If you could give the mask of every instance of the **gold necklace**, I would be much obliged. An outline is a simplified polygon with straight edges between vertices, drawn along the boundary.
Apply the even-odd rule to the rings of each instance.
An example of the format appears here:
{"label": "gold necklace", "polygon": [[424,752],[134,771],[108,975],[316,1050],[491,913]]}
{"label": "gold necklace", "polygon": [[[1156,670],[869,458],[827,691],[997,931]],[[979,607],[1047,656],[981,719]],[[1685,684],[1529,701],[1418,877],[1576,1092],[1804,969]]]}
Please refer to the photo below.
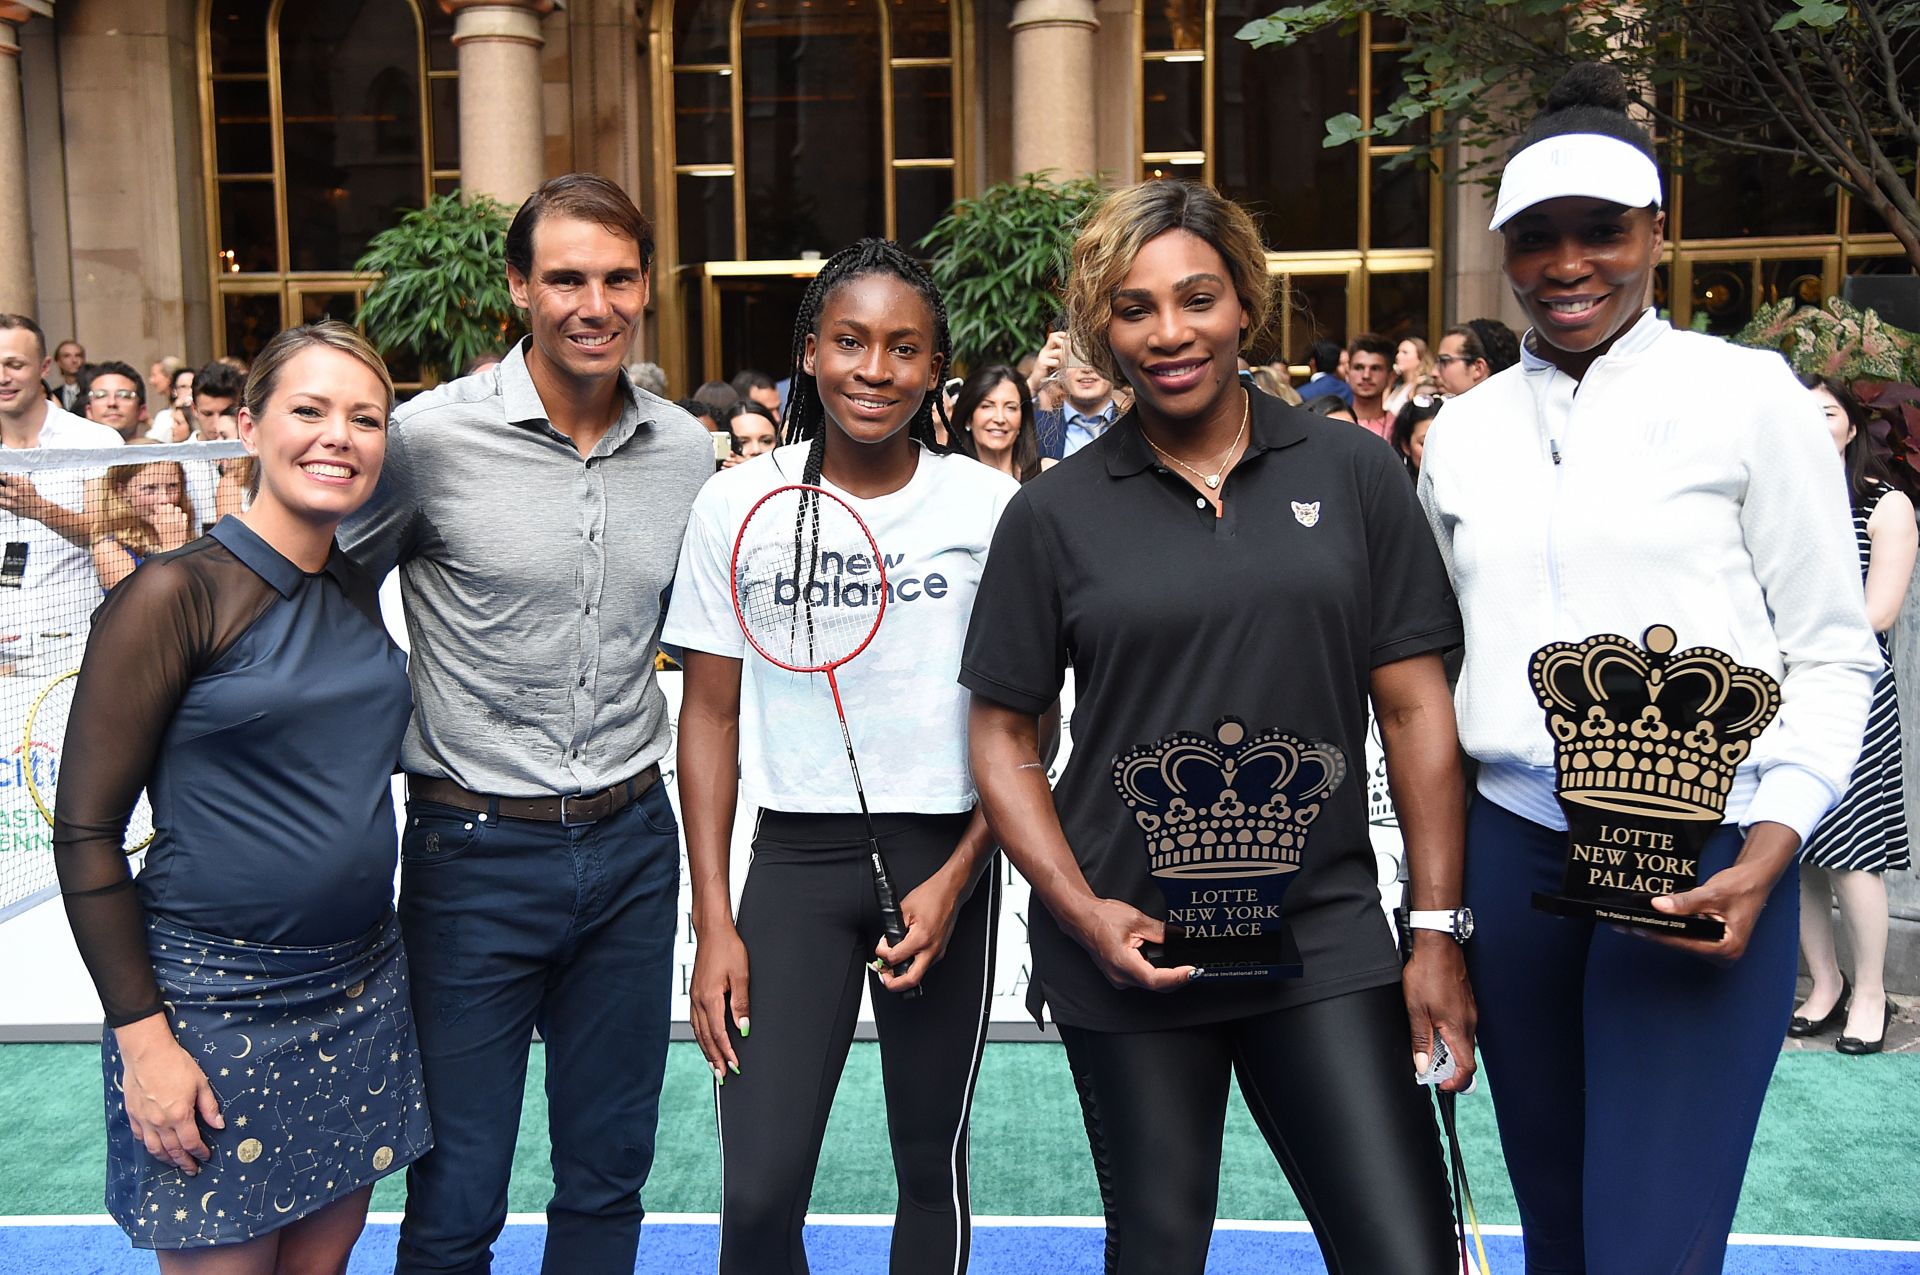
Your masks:
{"label": "gold necklace", "polygon": [[1141,434],[1153,451],[1164,459],[1176,465],[1204,483],[1209,490],[1218,490],[1223,477],[1247,431],[1250,414],[1250,394],[1246,397],[1243,409],[1243,416],[1238,432],[1221,459],[1221,463],[1213,474],[1207,475],[1156,445],[1142,425]]}

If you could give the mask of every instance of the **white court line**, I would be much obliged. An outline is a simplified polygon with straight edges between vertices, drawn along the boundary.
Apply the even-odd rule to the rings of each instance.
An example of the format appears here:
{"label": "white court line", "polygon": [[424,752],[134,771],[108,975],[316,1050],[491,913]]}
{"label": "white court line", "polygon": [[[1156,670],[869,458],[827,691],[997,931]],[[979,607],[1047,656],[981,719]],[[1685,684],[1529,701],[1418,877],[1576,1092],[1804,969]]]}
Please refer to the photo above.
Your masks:
{"label": "white court line", "polygon": [[[1920,1253],[1920,1241],[1841,1237],[1734,1233],[1729,1243],[1746,1246]],[[972,1224],[977,1228],[1039,1228],[1098,1229],[1104,1226],[1103,1219],[1073,1216],[976,1215]],[[100,1214],[0,1216],[0,1227],[117,1226],[109,1216]],[[1218,1219],[1215,1230],[1260,1232],[1305,1233],[1311,1228],[1304,1221]],[[818,1226],[883,1227],[892,1225],[893,1214],[809,1214],[806,1224]],[[647,1213],[647,1223],[675,1225],[718,1225],[718,1213]],[[518,1226],[545,1225],[544,1213],[509,1213],[506,1224]],[[1481,1226],[1483,1235],[1518,1236],[1522,1229],[1516,1225],[1490,1224]],[[367,1221],[377,1224],[399,1224],[403,1215],[397,1212],[372,1212]]]}

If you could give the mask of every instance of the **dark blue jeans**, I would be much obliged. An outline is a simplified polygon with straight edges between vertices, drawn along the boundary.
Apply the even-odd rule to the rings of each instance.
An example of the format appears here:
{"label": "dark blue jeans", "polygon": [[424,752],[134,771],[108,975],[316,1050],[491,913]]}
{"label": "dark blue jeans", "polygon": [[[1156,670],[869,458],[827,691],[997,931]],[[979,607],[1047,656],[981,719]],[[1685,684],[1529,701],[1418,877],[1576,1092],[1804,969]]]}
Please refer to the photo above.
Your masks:
{"label": "dark blue jeans", "polygon": [[[1798,937],[1797,872],[1790,867],[1773,889],[1741,960],[1727,967],[1600,925],[1534,910],[1532,893],[1560,891],[1566,859],[1566,834],[1533,823],[1480,797],[1470,809],[1465,893],[1477,926],[1466,948],[1479,1014],[1479,1037],[1505,1154],[1523,1224],[1527,1275],[1715,1275],[1720,1271],[1760,1112],[1792,1008]],[[1738,827],[1717,830],[1701,854],[1702,879],[1734,862],[1743,842]]]}
{"label": "dark blue jeans", "polygon": [[576,827],[479,815],[434,803],[411,801],[403,841],[399,912],[412,969],[412,997],[436,1148],[408,1170],[408,1204],[398,1247],[396,1275],[486,1272],[504,1219],[531,1036],[537,1026],[545,1043],[554,1186],[543,1270],[548,1275],[631,1275],[643,1212],[638,1195],[651,1167],[669,1027],[671,958],[678,888],[678,826],[661,784],[639,800],[600,823]]}

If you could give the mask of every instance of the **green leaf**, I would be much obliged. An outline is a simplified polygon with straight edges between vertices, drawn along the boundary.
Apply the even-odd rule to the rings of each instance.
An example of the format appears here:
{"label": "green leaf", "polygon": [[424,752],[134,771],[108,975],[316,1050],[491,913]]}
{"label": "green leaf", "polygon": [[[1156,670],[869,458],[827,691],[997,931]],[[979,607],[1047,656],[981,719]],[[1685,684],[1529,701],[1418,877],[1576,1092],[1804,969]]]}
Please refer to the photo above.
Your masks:
{"label": "green leaf", "polygon": [[1327,133],[1322,145],[1329,148],[1347,144],[1369,134],[1369,130],[1359,116],[1351,113],[1342,113],[1329,118],[1326,122]]}
{"label": "green leaf", "polygon": [[1789,12],[1783,15],[1774,22],[1772,30],[1783,31],[1802,25],[1824,30],[1832,28],[1847,17],[1847,8],[1844,4],[1828,3],[1823,0],[1796,0]]}

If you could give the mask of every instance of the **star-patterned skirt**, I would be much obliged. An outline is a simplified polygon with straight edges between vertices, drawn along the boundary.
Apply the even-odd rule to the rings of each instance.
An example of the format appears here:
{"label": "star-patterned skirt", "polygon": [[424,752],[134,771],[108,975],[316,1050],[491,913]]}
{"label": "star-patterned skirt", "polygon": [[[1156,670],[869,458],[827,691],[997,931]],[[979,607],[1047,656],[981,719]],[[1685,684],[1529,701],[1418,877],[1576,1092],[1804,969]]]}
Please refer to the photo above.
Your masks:
{"label": "star-patterned skirt", "polygon": [[149,916],[149,950],[176,1040],[200,1065],[221,1105],[224,1129],[201,1128],[212,1158],[192,1177],[153,1156],[132,1133],[125,1113],[119,1052],[112,1031],[104,1033],[102,1046],[108,1150],[106,1205],[137,1248],[177,1249],[243,1243],[297,1220],[411,1163],[433,1145],[409,1003],[407,966],[397,920],[390,912],[383,923],[357,940],[318,948],[272,947],[209,936]]}

